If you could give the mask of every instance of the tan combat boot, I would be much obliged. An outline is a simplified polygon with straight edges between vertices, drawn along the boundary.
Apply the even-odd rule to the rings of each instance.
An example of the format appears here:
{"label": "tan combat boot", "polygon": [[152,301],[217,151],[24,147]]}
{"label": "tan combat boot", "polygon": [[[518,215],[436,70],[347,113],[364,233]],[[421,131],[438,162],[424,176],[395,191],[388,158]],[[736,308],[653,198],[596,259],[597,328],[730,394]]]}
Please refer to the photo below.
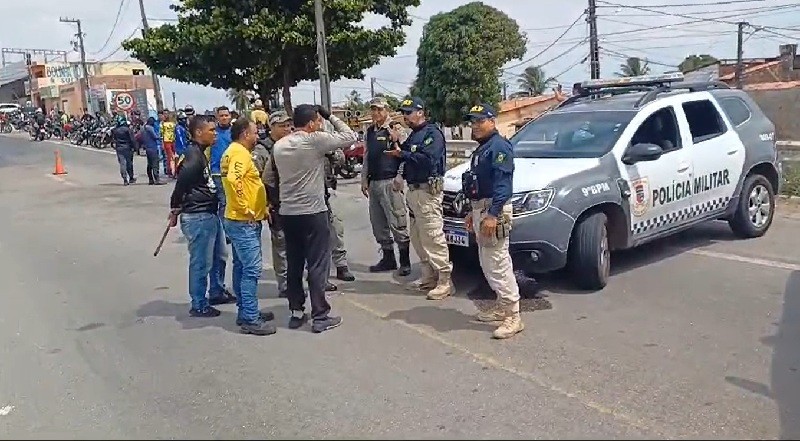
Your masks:
{"label": "tan combat boot", "polygon": [[476,314],[475,319],[480,322],[488,323],[492,322],[503,321],[506,315],[502,306],[497,300],[489,309],[480,312]]}
{"label": "tan combat boot", "polygon": [[519,302],[510,308],[506,309],[508,315],[503,319],[503,323],[493,332],[493,338],[498,339],[506,339],[511,337],[522,331],[525,328],[519,313]]}
{"label": "tan combat boot", "polygon": [[420,278],[410,283],[407,287],[412,290],[423,291],[429,291],[433,289],[437,286],[437,280],[438,280],[436,272],[426,263],[421,263],[421,269],[422,273]]}
{"label": "tan combat boot", "polygon": [[442,300],[454,294],[455,294],[455,288],[452,282],[450,273],[440,273],[439,276],[437,285],[433,289],[429,291],[427,295],[427,299],[432,300]]}

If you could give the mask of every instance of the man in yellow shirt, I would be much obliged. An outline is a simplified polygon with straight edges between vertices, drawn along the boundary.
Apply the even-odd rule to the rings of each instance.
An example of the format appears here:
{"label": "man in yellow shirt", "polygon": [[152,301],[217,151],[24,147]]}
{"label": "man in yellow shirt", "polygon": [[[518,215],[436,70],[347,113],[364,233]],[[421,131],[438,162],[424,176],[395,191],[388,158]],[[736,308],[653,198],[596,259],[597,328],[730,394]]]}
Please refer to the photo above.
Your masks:
{"label": "man in yellow shirt", "polygon": [[268,204],[266,191],[259,172],[252,158],[257,139],[257,126],[245,118],[236,121],[231,128],[231,137],[233,141],[223,154],[220,167],[226,200],[226,204],[223,224],[226,233],[231,240],[233,253],[233,288],[237,295],[238,316],[237,321],[242,333],[258,335],[270,335],[276,332],[275,326],[267,322],[274,319],[274,313],[259,313],[257,291],[258,280],[262,271],[262,260],[261,243],[262,221],[268,217]]}
{"label": "man in yellow shirt", "polygon": [[259,99],[254,102],[254,109],[251,113],[251,120],[257,124],[263,126],[267,125],[268,116],[264,109],[262,101]]}
{"label": "man in yellow shirt", "polygon": [[175,137],[176,125],[167,110],[161,113],[160,135],[162,139],[164,152],[164,162],[165,174],[171,177],[175,176]]}

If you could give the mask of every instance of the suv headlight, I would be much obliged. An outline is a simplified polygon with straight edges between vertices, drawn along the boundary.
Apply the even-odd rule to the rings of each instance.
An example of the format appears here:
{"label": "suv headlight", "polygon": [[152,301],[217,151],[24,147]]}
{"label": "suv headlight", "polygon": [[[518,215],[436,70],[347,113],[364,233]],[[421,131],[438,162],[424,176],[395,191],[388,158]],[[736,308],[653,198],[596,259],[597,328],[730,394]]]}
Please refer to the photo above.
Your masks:
{"label": "suv headlight", "polygon": [[520,215],[537,213],[545,210],[551,204],[554,194],[554,189],[549,188],[546,189],[516,194],[512,196],[511,200],[513,208],[513,213],[515,216]]}

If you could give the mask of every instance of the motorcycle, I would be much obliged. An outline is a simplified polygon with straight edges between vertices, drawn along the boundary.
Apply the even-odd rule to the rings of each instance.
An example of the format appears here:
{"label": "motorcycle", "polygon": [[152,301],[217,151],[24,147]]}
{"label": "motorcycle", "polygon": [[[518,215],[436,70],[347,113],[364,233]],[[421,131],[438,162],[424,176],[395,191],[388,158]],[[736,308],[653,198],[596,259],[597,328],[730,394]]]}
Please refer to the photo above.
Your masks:
{"label": "motorcycle", "polygon": [[365,152],[365,145],[363,141],[359,141],[344,150],[345,159],[343,163],[335,166],[334,172],[345,179],[350,179],[355,178],[362,169]]}
{"label": "motorcycle", "polygon": [[40,125],[36,123],[32,123],[34,124],[30,126],[30,131],[31,141],[43,141],[47,138],[47,133],[46,129],[44,125]]}

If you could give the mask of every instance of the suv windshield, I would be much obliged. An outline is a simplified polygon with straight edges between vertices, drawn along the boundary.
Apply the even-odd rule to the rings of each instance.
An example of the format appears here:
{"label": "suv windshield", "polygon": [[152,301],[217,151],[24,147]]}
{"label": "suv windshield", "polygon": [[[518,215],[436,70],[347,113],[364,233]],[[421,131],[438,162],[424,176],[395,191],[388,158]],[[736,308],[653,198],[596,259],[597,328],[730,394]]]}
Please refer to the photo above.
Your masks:
{"label": "suv windshield", "polygon": [[598,111],[594,112],[559,112],[547,114],[525,126],[510,139],[514,149],[514,157],[533,158],[593,158],[602,156],[609,152],[628,124],[637,113],[633,111]]}

